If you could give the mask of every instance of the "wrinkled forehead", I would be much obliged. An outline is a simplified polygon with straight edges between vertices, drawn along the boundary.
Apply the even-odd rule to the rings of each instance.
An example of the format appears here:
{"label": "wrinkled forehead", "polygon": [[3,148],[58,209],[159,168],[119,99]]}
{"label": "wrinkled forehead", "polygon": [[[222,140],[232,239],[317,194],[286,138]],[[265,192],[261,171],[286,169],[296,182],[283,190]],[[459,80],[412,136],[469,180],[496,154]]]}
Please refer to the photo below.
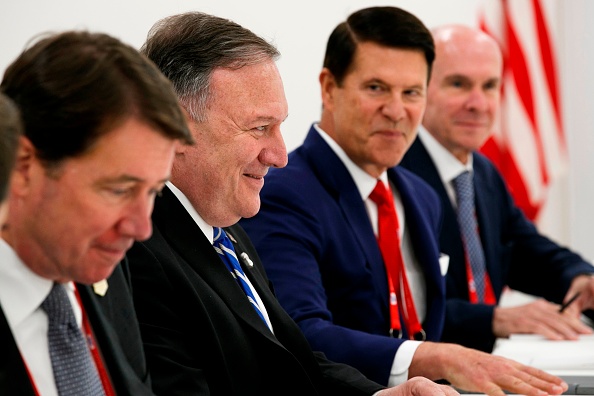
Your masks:
{"label": "wrinkled forehead", "polygon": [[212,101],[209,107],[211,111],[239,112],[247,116],[270,118],[280,121],[284,120],[288,114],[288,106],[281,77],[275,62],[272,60],[242,67],[237,69],[219,68],[214,71],[211,78],[211,95]]}
{"label": "wrinkled forehead", "polygon": [[482,79],[500,79],[503,68],[503,61],[501,52],[497,44],[491,41],[479,40],[471,41],[453,41],[445,45],[438,46],[434,68],[434,75],[444,77],[457,75]]}

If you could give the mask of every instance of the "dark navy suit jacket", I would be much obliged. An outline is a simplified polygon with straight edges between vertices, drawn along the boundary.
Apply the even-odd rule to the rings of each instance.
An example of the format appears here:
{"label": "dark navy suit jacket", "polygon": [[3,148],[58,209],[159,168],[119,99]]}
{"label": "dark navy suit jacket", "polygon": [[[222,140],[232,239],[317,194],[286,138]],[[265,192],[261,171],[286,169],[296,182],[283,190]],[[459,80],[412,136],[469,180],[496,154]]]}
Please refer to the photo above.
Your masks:
{"label": "dark navy suit jacket", "polygon": [[[542,297],[557,303],[561,302],[573,278],[579,274],[594,272],[594,268],[576,254],[544,237],[514,204],[502,178],[491,162],[481,154],[473,153],[475,203],[481,239],[485,254],[487,270],[498,302],[505,285],[517,290]],[[418,137],[401,162],[401,166],[406,167],[421,177],[433,187],[440,197],[444,211],[444,219],[440,237],[440,250],[451,257],[446,281],[447,305],[443,340],[491,352],[495,339],[492,330],[493,306],[482,304],[471,304],[469,300],[463,247],[455,211],[445,189],[434,162]]]}
{"label": "dark navy suit jacket", "polygon": [[[256,246],[282,305],[299,325],[314,349],[323,351],[332,360],[346,363],[360,369],[366,376],[386,385],[396,351],[404,340],[389,337],[390,322],[386,271],[364,202],[352,178],[344,165],[315,129],[312,127],[303,145],[289,155],[288,167],[281,169],[272,169],[265,179],[265,185],[261,194],[262,206],[258,216],[240,221]],[[439,252],[437,238],[441,215],[439,200],[430,187],[420,179],[404,169],[395,168],[388,171],[389,178],[399,191],[406,213],[406,223],[414,244],[414,253],[422,267],[427,285],[427,314],[423,326],[429,340],[439,340],[443,326],[445,287],[438,263]]]}
{"label": "dark navy suit jacket", "polygon": [[[140,396],[154,395],[150,389],[150,383],[138,325],[133,306],[129,283],[126,277],[127,271],[127,263],[123,262],[108,279],[109,288],[103,297],[97,295],[92,291],[91,287],[77,284],[79,294],[101,352],[106,367],[117,395]],[[0,395],[36,396],[29,378],[27,370],[5,317],[0,306]],[[38,390],[43,393],[43,388]]]}

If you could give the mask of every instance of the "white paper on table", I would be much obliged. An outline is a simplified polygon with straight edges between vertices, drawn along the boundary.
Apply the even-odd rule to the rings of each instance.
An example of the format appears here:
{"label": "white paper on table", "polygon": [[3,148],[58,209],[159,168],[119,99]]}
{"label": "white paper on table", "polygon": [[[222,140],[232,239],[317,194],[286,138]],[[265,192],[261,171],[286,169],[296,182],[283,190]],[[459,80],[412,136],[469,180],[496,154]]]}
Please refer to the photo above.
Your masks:
{"label": "white paper on table", "polygon": [[543,337],[538,335],[513,335],[508,339],[498,339],[492,354],[506,357],[537,368],[549,371],[566,369],[575,370],[594,370],[594,335],[582,335],[578,341],[555,341],[547,340]]}

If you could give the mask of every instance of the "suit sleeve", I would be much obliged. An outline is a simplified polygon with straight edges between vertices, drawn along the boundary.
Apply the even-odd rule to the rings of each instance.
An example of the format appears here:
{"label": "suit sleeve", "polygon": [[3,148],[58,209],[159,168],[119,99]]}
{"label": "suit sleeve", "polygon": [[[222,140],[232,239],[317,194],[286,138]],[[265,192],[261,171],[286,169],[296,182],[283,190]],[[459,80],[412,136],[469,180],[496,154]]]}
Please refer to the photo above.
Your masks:
{"label": "suit sleeve", "polygon": [[[257,217],[240,221],[252,240],[265,267],[281,305],[298,324],[314,350],[322,351],[330,360],[342,362],[355,367],[369,378],[381,384],[387,384],[396,351],[403,340],[372,334],[336,324],[332,313],[333,304],[338,304],[341,299],[336,296],[328,296],[327,282],[339,282],[341,274],[330,267],[342,265],[346,247],[350,242],[341,237],[347,231],[338,229],[332,225],[337,219],[328,218],[328,212],[317,203],[312,201],[311,185],[301,184],[302,180],[283,175],[275,178],[270,177],[266,181],[268,185],[261,194],[262,205]],[[365,257],[349,257],[348,259],[365,263]],[[281,178],[290,181],[281,183]]]}
{"label": "suit sleeve", "polygon": [[501,243],[510,247],[510,253],[509,264],[504,261],[502,266],[504,279],[507,279],[507,285],[515,289],[526,293],[540,296],[560,304],[574,277],[582,273],[594,273],[594,267],[573,251],[552,241],[537,230],[533,223],[529,221],[515,204],[501,176],[488,161],[485,166],[487,184],[497,186],[500,206],[497,211],[502,219],[500,239]]}
{"label": "suit sleeve", "polygon": [[[504,181],[489,161],[480,156],[475,156],[476,162],[475,167],[484,188],[482,194],[488,194],[491,203],[483,215],[488,220],[481,230],[487,237],[488,241],[484,243],[486,256],[491,262],[489,272],[498,300],[505,285],[525,293],[542,297],[560,304],[574,277],[580,274],[593,272],[594,268],[577,254],[542,235],[514,203]],[[467,301],[465,294],[452,297],[452,290],[465,290],[466,285],[448,283],[448,297],[445,329],[443,339],[486,351],[491,351],[495,341],[492,326],[494,307],[481,304],[472,304]]]}

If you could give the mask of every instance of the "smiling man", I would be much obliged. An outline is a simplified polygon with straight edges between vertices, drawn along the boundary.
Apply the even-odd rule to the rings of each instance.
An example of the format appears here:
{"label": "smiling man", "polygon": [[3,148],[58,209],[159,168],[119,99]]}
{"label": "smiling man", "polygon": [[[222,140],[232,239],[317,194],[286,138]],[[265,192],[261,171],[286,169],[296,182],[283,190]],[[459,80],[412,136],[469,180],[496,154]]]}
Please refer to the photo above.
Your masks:
{"label": "smiling man", "polygon": [[[496,41],[482,31],[465,26],[449,25],[434,29],[437,57],[428,90],[427,108],[420,135],[402,161],[402,165],[423,178],[438,192],[444,209],[444,221],[440,236],[440,246],[450,257],[450,266],[447,276],[447,304],[443,340],[491,352],[496,337],[506,337],[514,333],[537,333],[554,340],[575,339],[581,334],[591,334],[592,330],[580,322],[581,311],[594,308],[594,267],[572,251],[557,244],[538,232],[514,203],[501,176],[492,163],[477,151],[490,135],[499,111],[503,62],[501,51]],[[498,303],[506,286],[543,298],[528,304],[512,307],[500,307]],[[466,176],[474,213],[467,217],[462,214],[464,196],[456,185]],[[570,299],[578,291],[581,296],[566,312],[559,312],[559,304]],[[473,233],[465,233],[464,218],[476,219],[472,227]]]}
{"label": "smiling man", "polygon": [[355,12],[335,28],[328,41],[320,82],[323,107],[320,122],[313,125],[303,144],[289,155],[289,164],[285,169],[271,169],[262,192],[262,207],[258,215],[241,222],[256,246],[282,305],[299,325],[313,348],[322,351],[332,360],[352,365],[377,382],[392,385],[420,375],[434,380],[446,379],[459,388],[480,393],[503,394],[502,389],[524,394],[562,393],[564,386],[560,379],[511,361],[457,345],[439,343],[445,314],[445,263],[439,261],[438,238],[441,215],[440,200],[431,187],[410,172],[397,166],[414,140],[425,109],[428,81],[434,57],[434,45],[430,32],[414,15],[395,7],[372,7]]}
{"label": "smiling man", "polygon": [[282,81],[275,63],[279,53],[272,45],[236,23],[216,16],[196,12],[171,16],[157,23],[150,33],[143,50],[173,83],[188,117],[196,145],[178,148],[170,182],[156,202],[153,216],[154,234],[149,240],[135,244],[129,253],[136,305],[155,392],[164,395],[262,395],[285,394],[312,395],[452,395],[457,393],[451,388],[420,378],[390,389],[368,379],[351,367],[329,361],[321,354],[313,352],[298,327],[276,300],[256,251],[238,223],[240,218],[254,216],[260,207],[259,194],[269,169],[287,165],[287,156],[280,128],[288,113]]}
{"label": "smiling man", "polygon": [[8,200],[9,212],[0,243],[0,345],[0,395],[153,395],[126,273],[126,263],[118,264],[134,241],[148,238],[151,233],[150,215],[155,197],[169,177],[178,141],[191,142],[191,137],[172,87],[155,66],[131,47],[105,34],[82,32],[66,32],[41,37],[7,68],[0,89],[15,102],[22,114],[24,134],[20,139]]}

